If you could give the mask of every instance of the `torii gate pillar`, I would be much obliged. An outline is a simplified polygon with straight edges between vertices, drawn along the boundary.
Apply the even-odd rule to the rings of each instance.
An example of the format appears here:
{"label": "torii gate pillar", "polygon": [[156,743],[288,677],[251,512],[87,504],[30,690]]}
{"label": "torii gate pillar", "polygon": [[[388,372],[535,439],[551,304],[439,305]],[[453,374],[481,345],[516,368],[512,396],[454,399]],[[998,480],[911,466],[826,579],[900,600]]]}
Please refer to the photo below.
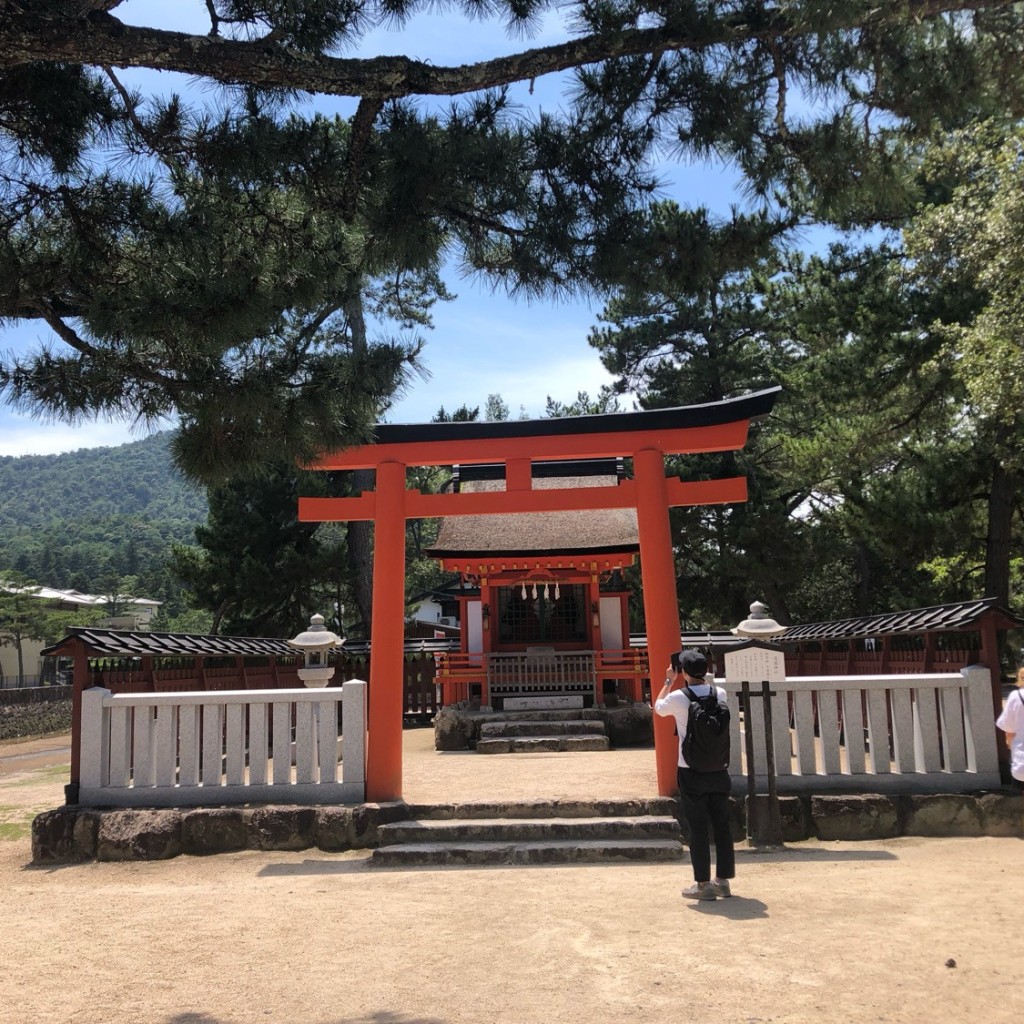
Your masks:
{"label": "torii gate pillar", "polygon": [[405,554],[406,494],[406,465],[393,461],[379,463],[376,472],[376,507],[372,606],[370,677],[368,691],[368,715],[366,799],[374,802],[400,800],[402,795],[402,764]]}
{"label": "torii gate pillar", "polygon": [[[678,649],[681,633],[676,590],[675,563],[672,545],[663,451],[657,448],[644,448],[634,454],[640,558],[652,699],[659,689],[660,672],[669,664],[670,654]],[[671,797],[677,790],[677,747],[670,719],[655,715],[653,723],[658,794]]]}

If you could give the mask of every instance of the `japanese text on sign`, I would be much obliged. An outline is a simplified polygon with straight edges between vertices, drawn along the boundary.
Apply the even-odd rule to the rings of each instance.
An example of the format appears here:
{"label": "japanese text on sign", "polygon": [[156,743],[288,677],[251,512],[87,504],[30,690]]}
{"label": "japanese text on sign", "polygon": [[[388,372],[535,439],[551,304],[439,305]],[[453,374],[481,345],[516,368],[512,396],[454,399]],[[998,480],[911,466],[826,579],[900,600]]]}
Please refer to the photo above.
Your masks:
{"label": "japanese text on sign", "polygon": [[767,681],[772,683],[785,681],[785,653],[781,650],[772,650],[756,647],[752,647],[748,649],[724,653],[726,681],[738,683],[746,682],[757,683]]}

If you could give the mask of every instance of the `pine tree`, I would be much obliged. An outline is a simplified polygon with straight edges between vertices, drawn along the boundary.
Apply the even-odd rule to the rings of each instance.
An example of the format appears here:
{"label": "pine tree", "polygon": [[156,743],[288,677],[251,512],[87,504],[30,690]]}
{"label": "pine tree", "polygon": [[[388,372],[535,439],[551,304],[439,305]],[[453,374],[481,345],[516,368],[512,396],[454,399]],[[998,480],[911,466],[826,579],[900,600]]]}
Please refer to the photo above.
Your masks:
{"label": "pine tree", "polygon": [[230,635],[291,636],[305,625],[315,612],[330,617],[344,554],[328,540],[318,524],[297,522],[295,511],[299,494],[313,494],[325,484],[320,474],[300,473],[290,466],[277,463],[259,476],[239,478],[223,486],[209,489],[209,522],[195,530],[198,546],[174,548],[174,569],[192,595],[192,606],[212,613],[212,632]]}
{"label": "pine tree", "polygon": [[1024,242],[1024,191],[1019,174],[1024,144],[1024,127],[994,120],[950,134],[929,151],[924,171],[932,182],[953,183],[951,192],[923,206],[905,230],[908,254],[919,281],[926,288],[965,295],[970,299],[928,325],[942,344],[938,357],[959,387],[960,405],[951,411],[949,431],[959,446],[970,450],[969,472],[952,475],[945,485],[968,498],[981,494],[984,504],[984,591],[1006,606],[1010,603],[1011,557],[1023,515],[1018,495],[1024,478]]}
{"label": "pine tree", "polygon": [[[348,57],[368,30],[429,10],[428,1],[273,3],[209,0],[210,32],[191,35],[128,25],[116,18],[120,0],[6,0],[0,26],[0,320],[45,322],[58,340],[29,358],[0,363],[0,389],[8,400],[41,415],[73,420],[104,412],[151,420],[180,416],[176,458],[193,477],[209,482],[261,464],[267,449],[299,458],[367,439],[391,395],[410,382],[429,304],[446,296],[439,269],[448,255],[507,290],[528,295],[606,288],[634,274],[643,253],[643,210],[655,185],[650,161],[669,146],[685,157],[721,156],[738,167],[752,193],[849,224],[877,217],[907,191],[903,149],[938,117],[947,122],[993,108],[1019,111],[1024,90],[1016,43],[1024,13],[1008,0],[913,0],[907,3],[733,2],[572,3],[565,11],[573,32],[550,46],[509,50],[495,58],[450,68],[406,57]],[[180,97],[140,97],[124,87],[114,67],[175,70],[226,86],[220,114],[189,108]],[[560,6],[549,0],[460,1],[454,7],[525,33]],[[532,114],[515,107],[510,88],[561,73],[571,90],[561,111]],[[351,96],[358,106],[350,119],[298,115],[285,101],[293,94]],[[398,330],[363,343],[367,311]]]}

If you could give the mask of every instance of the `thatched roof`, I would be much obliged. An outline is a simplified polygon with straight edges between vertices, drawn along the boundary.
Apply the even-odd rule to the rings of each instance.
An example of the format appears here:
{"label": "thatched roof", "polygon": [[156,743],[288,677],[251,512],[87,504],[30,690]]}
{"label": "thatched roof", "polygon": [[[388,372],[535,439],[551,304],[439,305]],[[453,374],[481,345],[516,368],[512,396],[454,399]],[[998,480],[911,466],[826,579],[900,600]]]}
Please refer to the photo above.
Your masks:
{"label": "thatched roof", "polygon": [[[437,558],[502,554],[556,555],[607,552],[630,552],[639,550],[638,529],[635,509],[611,509],[448,517],[443,520],[437,541],[426,553]],[[616,476],[582,477],[534,477],[534,489],[617,486]],[[465,492],[501,491],[505,488],[502,480],[464,480],[460,489]]]}

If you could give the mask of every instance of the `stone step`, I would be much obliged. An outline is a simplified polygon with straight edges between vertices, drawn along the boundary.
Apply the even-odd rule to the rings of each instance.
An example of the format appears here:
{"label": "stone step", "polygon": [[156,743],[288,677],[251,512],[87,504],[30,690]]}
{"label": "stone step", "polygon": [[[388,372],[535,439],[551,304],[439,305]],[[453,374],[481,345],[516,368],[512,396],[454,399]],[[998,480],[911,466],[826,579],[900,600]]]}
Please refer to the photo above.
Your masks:
{"label": "stone step", "polygon": [[652,816],[675,817],[679,805],[673,797],[638,797],[632,798],[534,800],[530,801],[480,801],[436,804],[407,804],[408,819],[424,820],[479,819],[539,819]]}
{"label": "stone step", "polygon": [[580,863],[639,862],[673,862],[683,859],[683,848],[678,840],[659,839],[577,840],[527,842],[473,842],[408,844],[382,847],[374,849],[368,863],[372,867],[450,866],[467,865],[528,865]]}
{"label": "stone step", "polygon": [[403,844],[424,845],[476,842],[506,843],[578,841],[583,842],[612,840],[659,839],[680,841],[679,822],[672,816],[643,815],[632,817],[545,818],[528,819],[486,818],[439,820],[433,819],[401,821],[381,826],[377,832],[381,847]]}
{"label": "stone step", "polygon": [[593,708],[585,709],[576,708],[574,709],[553,709],[491,712],[482,714],[481,719],[483,724],[501,721],[511,722],[554,721],[602,720],[600,712]]}
{"label": "stone step", "polygon": [[475,751],[479,754],[553,752],[606,751],[610,749],[608,737],[604,735],[586,736],[572,735],[548,736],[493,738],[478,740]]}
{"label": "stone step", "polygon": [[548,719],[525,721],[505,721],[487,722],[481,725],[481,738],[539,736],[551,736],[572,734],[595,735],[605,735],[605,724],[599,720],[570,719],[553,721]]}

